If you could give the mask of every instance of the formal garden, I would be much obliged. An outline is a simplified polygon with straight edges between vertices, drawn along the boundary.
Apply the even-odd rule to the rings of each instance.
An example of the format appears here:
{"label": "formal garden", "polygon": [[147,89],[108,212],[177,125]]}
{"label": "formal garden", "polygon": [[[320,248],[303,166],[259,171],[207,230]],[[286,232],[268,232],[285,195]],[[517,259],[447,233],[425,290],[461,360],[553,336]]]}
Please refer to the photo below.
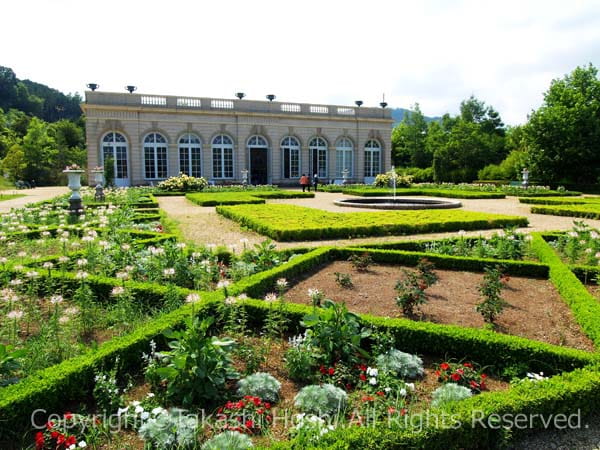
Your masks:
{"label": "formal garden", "polygon": [[[174,180],[171,187],[107,189],[103,199],[95,199],[93,190],[82,190],[83,211],[73,211],[66,196],[11,211],[0,220],[0,447],[5,448],[199,448],[206,449],[281,448],[482,448],[506,446],[530,429],[585,421],[600,399],[600,289],[600,231],[576,219],[571,230],[527,233],[528,218],[462,210],[436,211],[331,212],[305,206],[268,202],[272,199],[309,199],[316,195],[272,187],[185,187]],[[159,207],[159,199],[186,195],[192,208],[216,207],[215,212],[265,236],[259,245],[242,240],[229,247],[203,242],[186,242],[174,223]],[[598,200],[566,192],[537,189],[520,201],[554,207],[592,205]],[[384,243],[279,247],[280,242],[387,235]],[[443,193],[503,195],[523,194],[487,188],[443,186]],[[407,240],[401,235],[448,231],[443,239]],[[382,189],[363,185],[349,187],[354,195]],[[484,237],[467,235],[466,230],[489,230]],[[417,195],[435,195],[432,191],[410,186]]]}

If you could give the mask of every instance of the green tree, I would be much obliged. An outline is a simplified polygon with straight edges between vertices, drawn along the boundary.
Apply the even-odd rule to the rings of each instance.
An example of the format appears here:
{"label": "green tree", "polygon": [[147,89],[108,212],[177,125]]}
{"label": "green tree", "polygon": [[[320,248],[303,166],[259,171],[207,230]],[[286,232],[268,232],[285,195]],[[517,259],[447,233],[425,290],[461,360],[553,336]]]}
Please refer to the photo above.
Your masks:
{"label": "green tree", "polygon": [[425,144],[428,126],[424,116],[420,109],[419,105],[417,102],[413,107],[413,111],[406,113],[401,123],[392,131],[392,143],[394,164],[398,166],[409,166],[424,168],[430,167],[433,159],[433,154],[428,151]]}
{"label": "green tree", "polygon": [[24,176],[26,180],[31,180],[35,179],[37,184],[50,184],[56,181],[58,175],[52,170],[58,153],[56,143],[50,132],[50,125],[38,118],[34,117],[30,121],[27,133],[24,137],[22,145],[27,165],[24,172]]}
{"label": "green tree", "polygon": [[13,144],[8,151],[5,157],[2,159],[1,163],[2,170],[8,177],[13,182],[24,178],[24,172],[27,165],[25,158],[25,154],[22,148],[19,144]]}
{"label": "green tree", "polygon": [[530,119],[525,128],[526,138],[529,148],[532,177],[545,183],[596,183],[600,181],[600,83],[597,69],[590,63],[587,67],[578,67],[570,74],[561,79],[553,80],[548,91],[544,95],[544,101],[541,107],[532,113]]}

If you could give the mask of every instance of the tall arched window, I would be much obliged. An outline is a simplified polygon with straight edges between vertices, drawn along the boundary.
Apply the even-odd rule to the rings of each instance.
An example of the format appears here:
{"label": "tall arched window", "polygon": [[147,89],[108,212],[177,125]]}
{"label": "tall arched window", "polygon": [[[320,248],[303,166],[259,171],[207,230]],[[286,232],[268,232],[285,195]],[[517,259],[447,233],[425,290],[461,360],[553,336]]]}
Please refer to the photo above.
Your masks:
{"label": "tall arched window", "polygon": [[227,135],[217,135],[212,141],[213,178],[233,178],[233,142]]}
{"label": "tall arched window", "polygon": [[283,166],[283,178],[290,179],[295,178],[299,178],[300,174],[300,146],[298,140],[294,137],[288,136],[281,141],[281,145]]}
{"label": "tall arched window", "polygon": [[179,160],[179,171],[187,175],[195,177],[201,177],[201,142],[198,136],[191,134],[185,134],[178,140]]}
{"label": "tall arched window", "polygon": [[145,137],[143,145],[144,153],[144,157],[145,179],[163,179],[167,178],[167,141],[164,136],[158,133],[150,133]]}
{"label": "tall arched window", "polygon": [[381,159],[381,146],[379,142],[371,138],[365,145],[365,160],[364,177],[375,177],[380,173]]}
{"label": "tall arched window", "polygon": [[327,144],[324,139],[319,137],[315,137],[309,142],[310,160],[310,174],[318,173],[319,178],[327,178]]}
{"label": "tall arched window", "polygon": [[268,146],[267,141],[262,136],[254,135],[249,138],[247,142],[247,147],[256,147],[267,148]]}
{"label": "tall arched window", "polygon": [[353,145],[349,138],[340,138],[336,144],[336,170],[335,174],[336,178],[343,178],[344,170],[347,170],[347,176],[352,178],[353,174]]}
{"label": "tall arched window", "polygon": [[129,186],[128,171],[128,160],[127,156],[128,150],[128,146],[126,138],[121,134],[117,132],[110,132],[102,138],[102,151],[103,165],[106,166],[107,160],[112,157],[115,177],[115,184],[118,186]]}

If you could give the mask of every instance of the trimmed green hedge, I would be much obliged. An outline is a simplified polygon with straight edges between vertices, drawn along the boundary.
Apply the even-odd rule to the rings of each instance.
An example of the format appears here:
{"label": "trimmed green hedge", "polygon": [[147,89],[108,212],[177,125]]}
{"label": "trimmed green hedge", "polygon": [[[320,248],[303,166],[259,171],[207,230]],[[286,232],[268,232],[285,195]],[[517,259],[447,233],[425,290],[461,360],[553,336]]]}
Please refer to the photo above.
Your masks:
{"label": "trimmed green hedge", "polygon": [[550,215],[564,216],[585,218],[594,219],[600,219],[600,203],[596,204],[589,204],[575,205],[551,206],[534,206],[530,209],[532,213]]}
{"label": "trimmed green hedge", "polygon": [[314,193],[295,191],[285,191],[281,190],[269,191],[258,191],[240,192],[228,192],[202,193],[189,193],[185,195],[187,199],[198,205],[203,206],[231,205],[248,204],[264,204],[266,199],[304,198],[314,198]]}
{"label": "trimmed green hedge", "polygon": [[433,210],[337,213],[292,205],[269,204],[257,206],[240,205],[236,206],[220,206],[215,209],[218,213],[251,229],[278,241],[294,241],[328,239],[404,234],[498,228],[508,226],[527,226],[528,220],[523,217],[490,214],[459,210]]}
{"label": "trimmed green hedge", "polygon": [[594,204],[598,205],[600,202],[600,197],[583,197],[575,198],[555,197],[537,198],[525,197],[523,198],[519,198],[519,203],[530,204],[553,205],[575,205],[590,204]]}
{"label": "trimmed green hedge", "polygon": [[555,251],[543,238],[539,233],[532,233],[533,238],[531,242],[532,249],[537,255],[542,263],[547,264],[550,268],[550,279],[557,289],[561,296],[569,306],[582,329],[594,343],[596,348],[600,350],[600,302],[591,294],[587,290],[567,265],[563,263]]}
{"label": "trimmed green hedge", "polygon": [[336,250],[340,255],[342,259],[346,259],[353,254],[360,254],[368,252],[375,262],[416,266],[421,258],[426,258],[435,264],[436,268],[441,269],[456,270],[478,272],[484,272],[485,268],[490,266],[501,265],[506,268],[506,273],[515,276],[521,276],[547,279],[549,274],[549,269],[548,265],[540,263],[528,261],[505,260],[488,258],[467,257],[446,255],[433,253],[429,253],[422,251],[398,250],[374,249],[368,246],[350,247]]}
{"label": "trimmed green hedge", "polygon": [[[398,188],[395,195],[404,196],[431,196],[468,199],[498,199],[505,198],[505,194],[494,192],[472,191],[433,189],[426,189]],[[386,188],[372,188],[367,187],[363,188],[350,188],[342,190],[343,194],[361,196],[389,196],[393,195],[392,189]]]}

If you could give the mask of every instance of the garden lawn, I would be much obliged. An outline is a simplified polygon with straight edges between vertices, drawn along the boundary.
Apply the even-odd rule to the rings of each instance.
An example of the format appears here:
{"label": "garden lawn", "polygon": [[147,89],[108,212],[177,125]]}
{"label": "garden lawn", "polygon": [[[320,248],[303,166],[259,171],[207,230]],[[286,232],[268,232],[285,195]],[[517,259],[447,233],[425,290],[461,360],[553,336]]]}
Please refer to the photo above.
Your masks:
{"label": "garden lawn", "polygon": [[0,201],[12,200],[13,199],[22,197],[26,196],[23,194],[6,194],[0,193]]}
{"label": "garden lawn", "polygon": [[465,230],[498,228],[508,226],[527,226],[528,222],[524,217],[489,214],[458,210],[430,210],[342,213],[336,213],[292,205],[271,204],[257,206],[253,205],[223,206],[217,207],[218,213],[260,233],[279,241],[296,241],[398,234],[408,234]]}
{"label": "garden lawn", "polygon": [[186,194],[186,198],[196,204],[203,206],[232,205],[245,204],[264,204],[266,199],[299,198],[314,198],[314,193],[291,191],[275,190],[277,191],[263,191],[241,192],[218,192],[196,193],[190,193]]}
{"label": "garden lawn", "polygon": [[600,219],[600,202],[595,203],[586,203],[574,205],[537,206],[531,207],[531,212],[537,214],[541,214],[563,216],[577,217],[593,219]]}

